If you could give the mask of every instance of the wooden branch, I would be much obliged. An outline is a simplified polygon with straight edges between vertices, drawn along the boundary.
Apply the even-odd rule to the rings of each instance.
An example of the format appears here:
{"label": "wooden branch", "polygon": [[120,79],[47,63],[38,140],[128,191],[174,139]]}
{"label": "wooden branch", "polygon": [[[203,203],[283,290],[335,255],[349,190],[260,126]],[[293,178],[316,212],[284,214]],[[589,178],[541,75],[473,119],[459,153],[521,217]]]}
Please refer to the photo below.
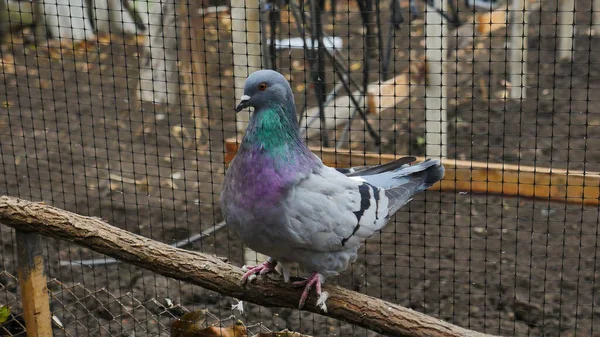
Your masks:
{"label": "wooden branch", "polygon": [[42,238],[40,234],[17,231],[16,234],[18,265],[18,275],[22,301],[23,305],[23,314],[25,321],[28,336],[45,337],[52,337],[52,329],[49,299],[42,248]]}
{"label": "wooden branch", "polygon": [[[450,159],[441,160],[446,168],[446,175],[441,182],[433,186],[430,190],[470,192],[517,196],[588,205],[600,205],[600,173],[532,167],[528,166],[478,162]],[[324,163],[331,166],[342,167],[383,164],[401,157],[388,154],[362,153],[342,151],[330,148],[311,147],[311,150],[320,156]],[[234,139],[227,139],[225,146],[225,162],[229,163],[237,153],[238,142]],[[426,159],[422,157],[417,157],[417,163]]]}
{"label": "wooden branch", "polygon": [[[217,257],[197,252],[179,249],[129,232],[112,226],[100,219],[82,216],[40,203],[36,203],[2,195],[0,199],[0,222],[21,231],[39,232],[44,235],[73,242],[110,256],[168,277],[188,282],[225,295],[234,297],[264,306],[296,308],[302,290],[280,281],[269,280],[253,282],[242,287],[239,281],[243,274],[240,268],[234,266]],[[309,311],[338,319],[388,335],[399,336],[437,336],[442,337],[461,336],[484,337],[488,335],[468,330],[437,319],[401,306],[333,285],[327,284],[323,287],[330,295],[327,302],[328,312],[324,313],[315,306],[316,299],[314,295],[310,297],[304,308]]]}

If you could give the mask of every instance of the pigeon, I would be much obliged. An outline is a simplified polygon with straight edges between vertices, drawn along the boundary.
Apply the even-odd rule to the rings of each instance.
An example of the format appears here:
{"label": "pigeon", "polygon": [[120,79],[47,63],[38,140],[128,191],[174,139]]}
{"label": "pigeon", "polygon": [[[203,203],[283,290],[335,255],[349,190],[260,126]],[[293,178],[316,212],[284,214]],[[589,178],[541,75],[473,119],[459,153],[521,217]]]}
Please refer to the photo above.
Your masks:
{"label": "pigeon", "polygon": [[392,216],[416,194],[427,189],[443,178],[445,169],[439,160],[428,160],[412,166],[415,157],[407,157],[379,166],[338,169],[325,166],[319,157],[312,153],[300,135],[293,93],[289,84],[283,75],[273,70],[259,70],[247,77],[241,101],[235,110],[239,112],[248,107],[254,108],[241,144],[226,173],[220,198],[221,208],[225,221],[249,248],[270,257],[267,261],[257,266],[245,268],[242,284],[259,276],[275,271],[278,264],[285,282],[290,282],[290,267],[295,264],[312,275],[305,280],[293,283],[304,288],[298,307],[303,307],[313,286],[318,296],[317,306],[326,312],[327,293],[320,288],[327,278],[341,273],[355,261],[362,242],[384,227]]}

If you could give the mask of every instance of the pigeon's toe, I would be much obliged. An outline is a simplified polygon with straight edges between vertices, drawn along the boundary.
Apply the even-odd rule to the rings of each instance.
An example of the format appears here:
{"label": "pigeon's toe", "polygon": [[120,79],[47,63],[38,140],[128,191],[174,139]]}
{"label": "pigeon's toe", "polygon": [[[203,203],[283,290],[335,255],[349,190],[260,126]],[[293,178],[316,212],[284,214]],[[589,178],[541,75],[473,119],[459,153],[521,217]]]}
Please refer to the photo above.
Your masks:
{"label": "pigeon's toe", "polygon": [[268,273],[274,272],[277,262],[273,260],[269,259],[269,260],[257,266],[248,267],[250,266],[244,266],[242,269],[246,271],[241,280],[241,283],[244,284],[248,281],[252,281],[256,279],[257,275],[265,275]]}
{"label": "pigeon's toe", "polygon": [[[321,285],[324,279],[324,278],[319,272],[314,272],[309,278],[303,281],[294,282],[293,286],[294,285],[298,286],[300,285],[304,285],[304,290],[301,296],[299,304],[299,309],[302,309],[311,290],[313,286],[315,286],[317,295],[319,295],[319,300],[323,295],[321,289]],[[322,306],[329,295],[327,294],[323,300]],[[317,305],[321,306],[318,301]],[[326,305],[324,310],[326,313]]]}

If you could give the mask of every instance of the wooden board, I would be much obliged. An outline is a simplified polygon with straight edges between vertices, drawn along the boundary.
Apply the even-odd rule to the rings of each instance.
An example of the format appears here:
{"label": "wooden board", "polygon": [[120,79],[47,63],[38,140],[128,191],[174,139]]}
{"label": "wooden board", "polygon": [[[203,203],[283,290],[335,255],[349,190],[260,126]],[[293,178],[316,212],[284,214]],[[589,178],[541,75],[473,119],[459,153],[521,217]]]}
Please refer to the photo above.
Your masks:
{"label": "wooden board", "polygon": [[51,317],[49,303],[49,299],[42,250],[42,239],[40,234],[17,231],[16,234],[18,265],[18,275],[21,294],[21,298],[23,305],[23,316],[26,324],[27,336],[44,337],[52,337],[52,332]]}
{"label": "wooden board", "polygon": [[446,70],[446,66],[448,45],[448,32],[447,21],[436,9],[437,7],[446,11],[447,5],[447,0],[434,0],[434,7],[426,5],[425,22],[425,52],[427,75],[425,91],[425,151],[428,156],[438,158],[444,158],[447,154],[447,104],[448,78]]}
{"label": "wooden board", "polygon": [[205,36],[204,23],[204,16],[205,12],[203,7],[205,1],[201,0],[190,0],[185,2],[181,2],[178,9],[182,15],[181,17],[190,17],[189,22],[183,19],[180,24],[181,44],[180,56],[179,60],[181,65],[179,69],[184,69],[182,76],[187,76],[191,75],[192,94],[191,100],[193,108],[192,117],[194,121],[195,133],[195,138],[198,143],[201,139],[204,126],[203,121],[208,115],[207,109],[206,80],[206,53],[204,43]]}
{"label": "wooden board", "polygon": [[528,37],[528,30],[529,14],[527,11],[528,2],[525,0],[512,0],[512,5],[510,11],[511,20],[510,24],[508,60],[508,70],[510,86],[510,97],[517,100],[521,100],[526,98],[527,81]]}
{"label": "wooden board", "polygon": [[563,0],[559,2],[558,17],[557,45],[558,53],[558,58],[561,60],[570,62],[573,57],[575,26],[575,0]]}
{"label": "wooden board", "polygon": [[[243,94],[246,78],[252,73],[261,69],[262,58],[261,53],[260,20],[259,0],[231,0],[231,33],[233,56],[235,96],[236,105]],[[239,132],[244,132],[246,128],[250,116],[247,109],[246,110],[236,114],[237,123],[236,124]]]}
{"label": "wooden board", "polygon": [[507,11],[505,7],[501,9],[497,9],[489,12],[477,13],[475,16],[475,21],[477,33],[484,35],[488,35],[496,31],[506,27],[508,23]]}
{"label": "wooden board", "polygon": [[[446,174],[443,180],[430,189],[433,190],[496,194],[511,196],[518,196],[589,205],[600,205],[600,173],[586,173],[579,171],[572,171],[516,165],[501,164],[448,159],[441,160],[446,168]],[[401,157],[387,154],[382,155],[371,153],[364,154],[355,152],[351,153],[330,148],[315,148],[310,149],[320,156],[325,164],[336,167],[344,167],[381,164],[389,162]],[[229,163],[237,153],[238,144],[235,139],[227,139],[225,146],[225,162]],[[422,157],[418,157],[417,163],[426,159]]]}

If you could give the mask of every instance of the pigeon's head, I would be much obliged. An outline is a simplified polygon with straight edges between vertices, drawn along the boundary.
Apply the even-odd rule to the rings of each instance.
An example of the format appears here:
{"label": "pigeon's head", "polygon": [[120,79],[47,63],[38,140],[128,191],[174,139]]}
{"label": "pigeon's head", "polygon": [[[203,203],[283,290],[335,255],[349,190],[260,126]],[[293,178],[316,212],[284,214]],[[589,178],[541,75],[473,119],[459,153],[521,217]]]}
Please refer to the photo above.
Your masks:
{"label": "pigeon's head", "polygon": [[244,93],[239,104],[235,110],[238,112],[247,107],[253,107],[257,110],[267,106],[275,104],[283,106],[294,105],[293,93],[289,84],[285,77],[281,74],[272,70],[261,70],[253,73],[247,78],[244,88]]}

